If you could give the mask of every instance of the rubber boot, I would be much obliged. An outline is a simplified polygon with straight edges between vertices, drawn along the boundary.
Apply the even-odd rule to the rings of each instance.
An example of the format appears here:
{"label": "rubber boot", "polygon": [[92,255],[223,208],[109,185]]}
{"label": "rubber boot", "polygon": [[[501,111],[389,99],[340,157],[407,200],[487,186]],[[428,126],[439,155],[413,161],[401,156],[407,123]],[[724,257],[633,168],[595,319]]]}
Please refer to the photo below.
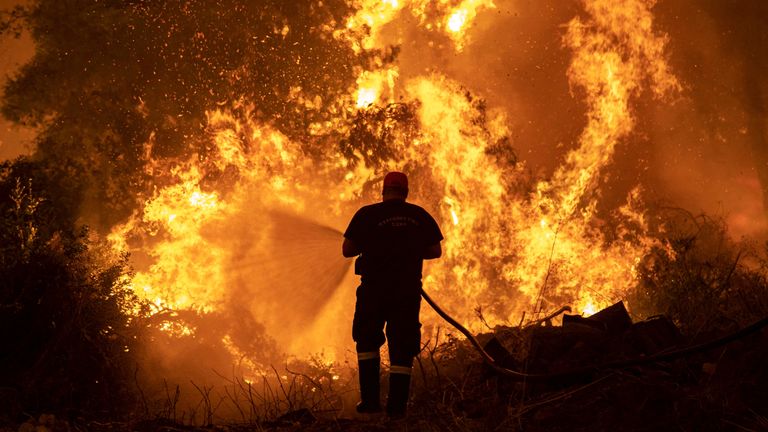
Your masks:
{"label": "rubber boot", "polygon": [[410,373],[394,373],[390,372],[389,379],[389,391],[386,409],[387,415],[391,418],[403,418],[406,413],[409,396],[410,380]]}
{"label": "rubber boot", "polygon": [[380,400],[380,359],[378,357],[367,359],[358,359],[360,392],[361,396],[361,402],[357,404],[356,409],[358,413],[375,413],[381,411]]}

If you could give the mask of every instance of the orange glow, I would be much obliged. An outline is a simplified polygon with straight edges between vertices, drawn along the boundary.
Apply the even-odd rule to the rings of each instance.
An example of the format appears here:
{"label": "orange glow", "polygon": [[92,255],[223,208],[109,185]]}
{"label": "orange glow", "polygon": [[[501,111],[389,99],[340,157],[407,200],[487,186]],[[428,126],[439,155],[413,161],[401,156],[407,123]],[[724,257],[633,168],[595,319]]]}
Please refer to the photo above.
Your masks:
{"label": "orange glow", "polygon": [[[517,322],[524,311],[530,318],[569,303],[576,313],[590,314],[621,299],[636,282],[636,266],[656,241],[643,234],[645,223],[639,189],[632,192],[620,210],[619,234],[608,240],[596,216],[600,176],[613,159],[615,150],[634,129],[633,102],[646,87],[659,99],[681,88],[664,59],[666,38],[653,30],[652,0],[586,0],[586,15],[568,22],[562,44],[573,54],[567,74],[574,95],[586,102],[585,127],[557,169],[547,178],[531,178],[525,163],[512,164],[492,155],[510,141],[508,113],[485,106],[458,82],[434,71],[402,76],[398,66],[383,66],[359,73],[356,86],[340,104],[350,114],[401,100],[414,110],[417,131],[414,136],[394,131],[390,158],[367,165],[360,152],[343,155],[330,144],[324,155],[309,158],[298,143],[258,120],[243,105],[209,111],[207,125],[212,149],[203,162],[198,154],[171,166],[165,186],[159,187],[130,220],[114,229],[111,239],[118,250],[140,249],[151,262],[130,281],[135,291],[161,308],[215,311],[238,293],[233,287],[249,287],[249,293],[270,290],[262,278],[273,269],[268,262],[277,245],[272,236],[279,219],[268,214],[291,214],[341,231],[358,206],[380,198],[375,194],[363,195],[365,190],[376,190],[385,170],[407,170],[418,188],[412,197],[438,218],[445,236],[443,258],[427,264],[423,285],[464,322],[476,322],[473,311],[482,304],[487,321],[499,323]],[[466,42],[466,32],[481,11],[495,7],[489,0],[442,1],[428,9],[424,0],[360,0],[358,12],[349,18],[346,37],[357,51],[378,47],[385,27],[407,11],[417,17],[419,26],[444,30],[460,51]],[[298,354],[323,348],[328,332],[321,317],[337,317],[341,302],[330,302],[286,350]],[[273,308],[265,302],[234,297],[274,334],[292,331],[278,326],[280,314],[303,312]],[[231,184],[210,187],[206,169],[235,173]],[[244,353],[229,335],[221,335],[232,356]],[[305,296],[313,287],[296,287],[295,297]],[[316,133],[337,125],[314,125]],[[340,287],[344,295],[353,296],[350,286]]]}
{"label": "orange glow", "polygon": [[382,95],[389,95],[388,102],[393,102],[394,86],[398,76],[398,70],[396,67],[373,71],[363,71],[357,80],[358,87],[356,101],[356,108],[364,108],[376,103],[381,103],[386,101],[381,100]]}
{"label": "orange glow", "polygon": [[480,10],[485,9],[492,9],[496,7],[493,1],[479,0],[463,0],[458,6],[452,9],[447,13],[446,26],[449,35],[453,40],[457,50],[462,50],[466,42],[466,31]]}
{"label": "orange glow", "polygon": [[458,10],[450,15],[448,19],[447,24],[448,29],[452,32],[459,32],[465,24],[467,19],[467,10]]}
{"label": "orange glow", "polygon": [[346,26],[352,33],[361,36],[356,36],[351,39],[353,48],[357,51],[373,49],[376,44],[380,33],[383,27],[394,19],[397,13],[404,7],[404,3],[398,0],[357,0],[355,5],[358,12],[349,19]]}
{"label": "orange glow", "polygon": [[347,33],[335,36],[347,38],[356,52],[373,49],[382,45],[382,36],[388,26],[398,19],[399,14],[409,13],[411,17],[416,18],[421,27],[428,30],[436,29],[444,32],[453,40],[455,49],[461,52],[467,40],[467,29],[471,27],[478,13],[484,9],[492,9],[496,7],[492,0],[464,0],[460,1],[442,0],[436,2],[428,0],[357,0],[355,4],[359,10],[347,21]]}

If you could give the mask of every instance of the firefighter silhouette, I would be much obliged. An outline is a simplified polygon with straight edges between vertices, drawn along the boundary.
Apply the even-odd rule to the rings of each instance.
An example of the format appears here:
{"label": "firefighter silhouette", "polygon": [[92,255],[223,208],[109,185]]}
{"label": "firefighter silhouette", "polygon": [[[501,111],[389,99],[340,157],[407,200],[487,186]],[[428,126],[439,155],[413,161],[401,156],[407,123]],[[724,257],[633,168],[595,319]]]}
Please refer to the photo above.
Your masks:
{"label": "firefighter silhouette", "polygon": [[372,413],[381,411],[379,382],[380,364],[380,347],[387,341],[390,355],[389,391],[386,409],[388,415],[398,418],[405,415],[408,400],[413,359],[420,350],[420,327],[419,317],[422,268],[423,260],[437,258],[442,254],[440,243],[443,237],[438,225],[430,214],[419,206],[405,202],[408,195],[408,177],[400,172],[390,172],[384,178],[381,202],[365,206],[356,212],[344,234],[343,253],[345,257],[356,257],[355,272],[362,277],[358,288],[352,331],[358,358],[361,401],[357,406],[357,412]]}

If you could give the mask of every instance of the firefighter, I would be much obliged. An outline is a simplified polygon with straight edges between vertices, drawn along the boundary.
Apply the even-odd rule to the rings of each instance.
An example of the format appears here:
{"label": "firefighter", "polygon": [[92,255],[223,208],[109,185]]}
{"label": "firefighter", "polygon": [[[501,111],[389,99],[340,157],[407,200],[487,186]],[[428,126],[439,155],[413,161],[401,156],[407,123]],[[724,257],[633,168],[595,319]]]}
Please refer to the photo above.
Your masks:
{"label": "firefighter", "polygon": [[355,273],[361,276],[361,283],[358,288],[352,331],[358,358],[361,401],[356,407],[359,413],[373,413],[381,411],[379,381],[380,364],[379,349],[387,340],[390,359],[389,390],[386,411],[390,417],[401,417],[405,415],[408,398],[413,359],[420,351],[420,324],[419,319],[422,265],[424,259],[440,258],[442,252],[440,243],[443,237],[438,225],[430,214],[419,206],[405,202],[408,195],[408,177],[400,172],[390,172],[384,178],[381,202],[362,207],[353,217],[345,233],[342,251],[345,257],[358,257],[355,263]]}

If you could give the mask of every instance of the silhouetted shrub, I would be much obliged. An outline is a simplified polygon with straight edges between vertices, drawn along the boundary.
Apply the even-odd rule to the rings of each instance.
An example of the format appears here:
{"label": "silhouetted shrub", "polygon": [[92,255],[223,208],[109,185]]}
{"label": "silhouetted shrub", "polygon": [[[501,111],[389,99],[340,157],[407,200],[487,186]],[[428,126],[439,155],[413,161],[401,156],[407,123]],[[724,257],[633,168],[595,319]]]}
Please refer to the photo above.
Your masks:
{"label": "silhouetted shrub", "polygon": [[85,227],[76,228],[68,220],[41,178],[39,166],[25,159],[0,164],[0,296],[0,344],[3,348],[0,358],[0,387],[7,389],[5,399],[17,399],[4,404],[5,415],[14,417],[21,408],[31,412],[46,410],[53,412],[76,409],[86,411],[91,415],[108,414],[113,416],[131,406],[132,396],[133,350],[138,341],[139,322],[126,312],[143,307],[125,286],[128,273],[127,256],[116,256]]}
{"label": "silhouetted shrub", "polygon": [[662,242],[645,259],[639,269],[640,283],[629,299],[632,309],[642,315],[664,314],[672,318],[685,334],[692,335],[726,330],[750,323],[768,314],[768,263],[754,244],[744,241],[735,241],[728,236],[727,227],[723,221],[704,215],[695,216],[683,210],[675,209],[665,213],[662,218],[665,227],[658,235]]}

